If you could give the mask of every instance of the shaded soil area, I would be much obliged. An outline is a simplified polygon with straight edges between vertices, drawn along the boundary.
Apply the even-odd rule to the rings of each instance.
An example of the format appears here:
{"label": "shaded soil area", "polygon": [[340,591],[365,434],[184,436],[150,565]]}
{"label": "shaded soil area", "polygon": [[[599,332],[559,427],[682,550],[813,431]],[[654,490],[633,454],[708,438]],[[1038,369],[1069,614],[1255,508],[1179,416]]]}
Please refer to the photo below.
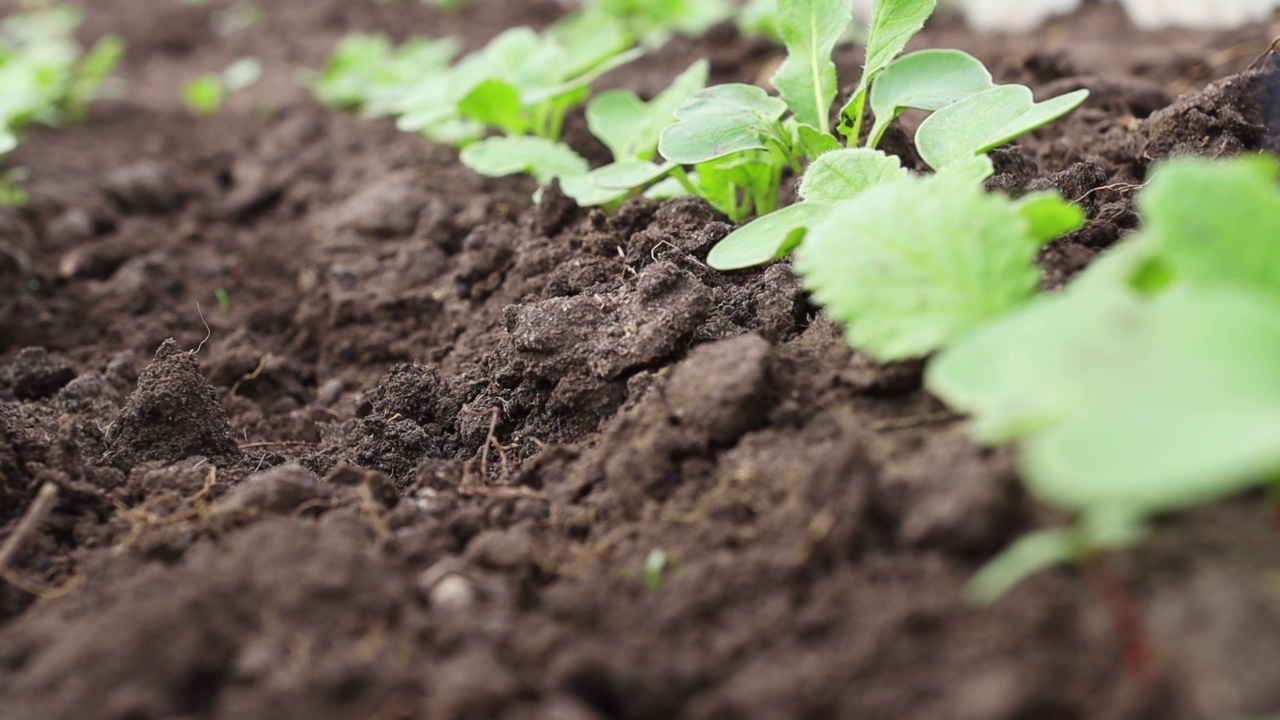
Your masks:
{"label": "shaded soil area", "polygon": [[[479,179],[457,163],[455,151],[313,105],[295,80],[349,30],[463,35],[473,48],[511,23],[549,23],[560,5],[473,0],[456,16],[415,3],[271,0],[262,25],[224,37],[209,28],[226,1],[199,8],[154,0],[94,0],[85,36],[117,31],[130,43],[125,97],[100,104],[82,127],[33,131],[7,162],[31,168],[29,207],[0,212],[0,537],[8,537],[44,483],[59,487],[57,506],[0,576],[0,713],[6,720],[260,718],[742,719],[939,718],[986,720],[1257,717],[1280,711],[1280,546],[1264,499],[1248,498],[1165,521],[1150,544],[1112,560],[1137,596],[1156,651],[1151,679],[1127,678],[1105,599],[1071,568],[1044,573],[985,610],[965,603],[963,584],[992,553],[1028,529],[1060,519],[1021,493],[1009,451],[978,448],[920,385],[919,365],[879,366],[845,346],[839,330],[808,303],[786,264],[728,275],[709,271],[702,258],[732,228],[701,201],[631,202],[613,216],[578,209],[554,189],[535,207],[527,181]],[[1058,287],[1136,223],[1131,199],[1152,161],[1175,153],[1228,154],[1268,147],[1265,71],[1246,69],[1270,41],[1267,27],[1229,33],[1137,33],[1111,5],[1093,5],[1030,36],[981,38],[942,18],[914,43],[974,51],[1002,80],[1030,83],[1041,97],[1085,86],[1094,94],[1081,112],[998,154],[992,186],[1013,192],[1054,187],[1089,210],[1089,225],[1045,250],[1045,286]],[[779,61],[778,49],[720,27],[697,42],[685,39],[605,80],[652,94],[697,57],[712,57],[716,80],[757,81]],[[212,119],[190,118],[175,98],[183,80],[251,53],[265,60],[266,79]],[[592,154],[580,116],[570,121],[569,140]],[[851,47],[839,56],[850,83],[862,57]]]}

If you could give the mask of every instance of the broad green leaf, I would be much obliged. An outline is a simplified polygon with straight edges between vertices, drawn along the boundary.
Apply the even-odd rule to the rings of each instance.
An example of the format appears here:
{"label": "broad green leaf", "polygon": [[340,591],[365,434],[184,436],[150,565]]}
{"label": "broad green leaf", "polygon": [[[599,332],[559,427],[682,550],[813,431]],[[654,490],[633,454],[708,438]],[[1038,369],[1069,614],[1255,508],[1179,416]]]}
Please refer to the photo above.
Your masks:
{"label": "broad green leaf", "polygon": [[912,53],[899,58],[889,65],[876,80],[870,91],[870,103],[875,119],[867,145],[874,148],[893,120],[905,109],[915,109],[933,112],[994,86],[989,72],[979,60],[959,50],[935,49]]}
{"label": "broad green leaf", "polygon": [[535,137],[514,136],[491,138],[466,146],[460,154],[461,162],[479,174],[496,177],[520,173],[531,174],[541,186],[558,177],[585,176],[589,169],[588,162],[565,144]]}
{"label": "broad green leaf", "polygon": [[797,255],[796,266],[805,285],[831,317],[847,325],[846,338],[883,362],[925,356],[1025,303],[1038,289],[1037,245],[1029,240],[1029,224],[1010,200],[970,184],[936,177],[912,178],[874,185],[853,199],[838,203],[824,221],[811,227]]}
{"label": "broad green leaf", "polygon": [[921,158],[932,168],[939,169],[952,162],[986,152],[1047,124],[1072,111],[1088,98],[1088,90],[1081,90],[1056,97],[1041,103],[1035,103],[1030,90],[1022,85],[1004,85],[978,93],[935,112],[923,122],[917,131],[915,142]]}
{"label": "broad green leaf", "polygon": [[1037,244],[1044,244],[1082,227],[1088,218],[1081,207],[1064,199],[1054,191],[1032,193],[1022,197],[1016,203],[1017,209],[1029,223],[1031,240]]}
{"label": "broad green leaf", "polygon": [[602,189],[617,190],[626,190],[644,186],[657,181],[671,172],[675,165],[669,162],[660,164],[644,161],[630,160],[609,164],[592,171],[588,176],[592,184]]}
{"label": "broad green leaf", "polygon": [[779,120],[787,109],[785,102],[770,96],[760,88],[743,84],[725,84],[711,87],[696,93],[675,112],[676,122],[662,132],[658,151],[665,159],[681,164],[697,164],[711,161],[748,150],[766,149],[768,140],[779,130]]}
{"label": "broad green leaf", "polygon": [[1079,398],[1072,413],[1025,441],[1020,461],[1028,484],[1037,495],[1061,507],[1087,511],[1103,508],[1124,508],[1147,514],[1179,509],[1219,499],[1269,481],[1280,474],[1280,297],[1247,286],[1185,286],[1175,288],[1149,302],[1142,312],[1109,322],[1097,345],[1081,349],[1092,353],[1090,363],[1080,368]]}
{"label": "broad green leaf", "polygon": [[852,19],[851,0],[784,0],[778,4],[777,22],[788,55],[773,77],[772,82],[799,122],[812,126],[825,134],[830,132],[829,111],[838,91],[835,65],[831,59],[832,52]]}
{"label": "broad green leaf", "polygon": [[784,257],[792,251],[802,240],[807,227],[824,219],[829,211],[829,206],[818,202],[800,202],[760,217],[736,229],[712,248],[707,258],[707,264],[715,269],[723,271],[742,269],[761,265]]}
{"label": "broad green leaf", "polygon": [[1096,282],[1078,282],[1059,295],[1041,296],[1018,312],[985,325],[954,343],[931,361],[926,370],[926,386],[953,409],[971,414],[971,432],[977,439],[989,443],[1006,442],[1041,430],[1074,411],[1078,400],[1081,368],[1127,352],[1124,344],[1105,348],[1109,327],[1123,324],[1141,313],[1141,301],[1118,282],[1108,287]]}
{"label": "broad green leaf", "polygon": [[803,155],[811,160],[817,158],[826,153],[839,149],[841,145],[839,141],[828,132],[821,132],[817,129],[809,125],[796,123],[794,127],[795,137],[795,144]]}
{"label": "broad green leaf", "polygon": [[1257,156],[1226,163],[1187,158],[1172,160],[1158,167],[1136,203],[1147,222],[1143,233],[1154,238],[1157,253],[1176,278],[1193,282],[1216,281],[1253,284],[1280,293],[1280,189],[1276,184],[1280,163],[1273,157]]}
{"label": "broad green leaf", "polygon": [[862,148],[834,150],[821,156],[810,165],[801,180],[799,194],[806,201],[833,202],[852,198],[875,184],[897,180],[909,176],[909,172],[902,167],[899,158],[878,151]]}
{"label": "broad green leaf", "polygon": [[866,49],[866,61],[858,86],[841,112],[840,131],[852,142],[856,142],[868,89],[877,78],[904,49],[911,38],[920,31],[935,9],[936,0],[875,0]]}
{"label": "broad green leaf", "polygon": [[1058,564],[1081,561],[1087,550],[1077,530],[1065,528],[1047,528],[1021,537],[985,565],[968,583],[966,594],[972,602],[982,605],[991,604],[1013,587],[1032,575]]}
{"label": "broad green leaf", "polygon": [[547,34],[548,40],[563,48],[562,57],[558,60],[560,77],[569,78],[585,74],[627,50],[633,43],[633,39],[618,21],[600,12],[598,6],[593,4],[581,11],[570,15],[552,27]]}
{"label": "broad green leaf", "polygon": [[870,22],[862,86],[866,86],[904,50],[909,40],[920,31],[935,9],[936,0],[876,0]]}
{"label": "broad green leaf", "polygon": [[[644,197],[656,200],[665,200],[674,198],[687,196],[691,194],[689,189],[678,179],[674,177],[669,176],[654,185],[644,192]],[[690,178],[696,182],[696,178],[691,173]]]}
{"label": "broad green leaf", "polygon": [[633,49],[615,55],[606,59],[583,73],[571,76],[566,80],[550,87],[542,88],[532,86],[528,92],[522,93],[522,100],[529,105],[535,105],[582,90],[584,99],[588,87],[601,77],[640,58],[645,53],[639,49]]}
{"label": "broad green leaf", "polygon": [[[591,207],[609,204],[625,197],[628,193],[628,189],[606,188],[595,185],[591,180],[590,175],[560,176],[561,190],[580,207]],[[540,194],[535,194],[535,201],[541,202]]]}
{"label": "broad green leaf", "polygon": [[615,161],[639,156],[634,143],[649,122],[648,105],[630,90],[612,89],[597,94],[588,104],[585,113],[589,129],[610,151]]}
{"label": "broad green leaf", "polygon": [[385,35],[369,35],[354,33],[343,38],[334,50],[321,73],[312,84],[313,92],[322,104],[333,107],[354,107],[364,104],[369,88],[381,81],[386,66],[392,55],[391,41]]}
{"label": "broad green leaf", "polygon": [[946,177],[969,182],[975,184],[981,184],[994,175],[994,163],[988,155],[974,155],[969,157],[954,161],[936,171],[938,177]]}
{"label": "broad green leaf", "polygon": [[662,131],[674,121],[674,112],[696,92],[704,87],[709,71],[709,64],[704,60],[699,60],[674,80],[671,85],[647,104],[631,91],[618,89],[601,92],[592,99],[586,110],[588,126],[592,133],[608,147],[616,161],[631,159],[652,160]]}
{"label": "broad green leaf", "polygon": [[461,114],[485,125],[499,129],[508,134],[517,135],[525,131],[527,123],[522,116],[522,107],[518,89],[501,80],[487,79],[478,84],[464,97],[457,103],[457,109]]}

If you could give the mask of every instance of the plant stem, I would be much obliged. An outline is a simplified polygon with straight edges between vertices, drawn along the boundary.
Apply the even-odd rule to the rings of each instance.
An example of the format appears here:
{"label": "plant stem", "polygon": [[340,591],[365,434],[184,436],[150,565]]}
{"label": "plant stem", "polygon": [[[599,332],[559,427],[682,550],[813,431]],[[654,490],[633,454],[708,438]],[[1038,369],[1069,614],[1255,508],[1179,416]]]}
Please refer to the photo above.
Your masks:
{"label": "plant stem", "polygon": [[676,166],[672,171],[672,174],[686,191],[695,196],[701,196],[701,192],[692,182],[684,168],[680,166]]}
{"label": "plant stem", "polygon": [[1127,582],[1118,574],[1104,555],[1094,554],[1083,562],[1083,568],[1089,580],[1106,605],[1122,648],[1123,664],[1126,674],[1145,687],[1153,680],[1155,672],[1155,655],[1140,607]]}
{"label": "plant stem", "polygon": [[859,143],[867,93],[866,89],[860,87],[856,94],[854,104],[852,108],[853,113],[853,123],[850,134],[846,138],[846,147],[856,147]]}

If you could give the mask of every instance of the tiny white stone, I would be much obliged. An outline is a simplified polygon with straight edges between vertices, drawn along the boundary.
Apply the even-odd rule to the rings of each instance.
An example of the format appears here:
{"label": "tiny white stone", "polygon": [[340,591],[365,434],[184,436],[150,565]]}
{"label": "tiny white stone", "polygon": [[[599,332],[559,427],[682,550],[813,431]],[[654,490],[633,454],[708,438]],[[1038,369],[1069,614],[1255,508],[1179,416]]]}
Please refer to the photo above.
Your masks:
{"label": "tiny white stone", "polygon": [[476,598],[475,589],[469,580],[459,574],[449,574],[439,580],[430,591],[429,600],[432,608],[438,610],[454,610],[470,608],[475,602]]}

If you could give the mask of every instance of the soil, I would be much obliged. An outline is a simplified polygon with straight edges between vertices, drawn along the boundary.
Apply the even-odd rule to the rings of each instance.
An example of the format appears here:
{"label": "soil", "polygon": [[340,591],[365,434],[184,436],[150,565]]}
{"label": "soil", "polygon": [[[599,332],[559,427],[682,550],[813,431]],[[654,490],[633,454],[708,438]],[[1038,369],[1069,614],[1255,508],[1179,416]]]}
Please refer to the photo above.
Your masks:
{"label": "soil", "polygon": [[[1021,493],[1009,451],[978,448],[920,385],[919,364],[880,366],[846,348],[839,329],[809,305],[786,264],[725,275],[701,262],[730,225],[701,201],[631,202],[613,216],[578,209],[554,189],[535,207],[528,181],[479,179],[457,163],[456,153],[377,122],[319,109],[296,83],[349,30],[461,35],[472,48],[511,24],[551,22],[559,3],[472,0],[455,16],[415,3],[271,0],[260,26],[224,37],[209,28],[229,3],[94,0],[84,37],[115,31],[129,42],[123,97],[98,104],[83,126],[34,130],[6,162],[31,168],[29,206],[0,213],[0,537],[9,537],[43,483],[59,487],[58,503],[0,579],[0,714],[7,720],[261,718],[351,719],[934,718],[989,720],[1250,718],[1280,712],[1280,550],[1265,499],[1253,496],[1163,521],[1152,542],[1111,560],[1134,592],[1155,651],[1149,677],[1127,675],[1105,598],[1070,567],[1041,574],[988,609],[964,601],[965,580],[1012,537],[1059,518]],[[998,154],[992,186],[1012,192],[1054,187],[1089,210],[1089,225],[1045,250],[1045,286],[1058,287],[1136,223],[1131,197],[1153,161],[1176,153],[1231,154],[1270,146],[1267,69],[1246,71],[1277,30],[1139,33],[1111,4],[1094,4],[1031,35],[981,38],[943,17],[912,43],[974,51],[1002,81],[1028,82],[1041,96],[1087,86],[1094,94],[1082,111]],[[685,39],[605,80],[651,95],[696,57],[711,57],[716,81],[758,81],[779,61],[778,48],[719,27],[699,41]],[[190,117],[176,98],[181,82],[252,53],[265,61],[265,80],[209,120]],[[579,114],[570,121],[569,140],[598,158]],[[850,83],[862,58],[852,47],[838,57]]]}

